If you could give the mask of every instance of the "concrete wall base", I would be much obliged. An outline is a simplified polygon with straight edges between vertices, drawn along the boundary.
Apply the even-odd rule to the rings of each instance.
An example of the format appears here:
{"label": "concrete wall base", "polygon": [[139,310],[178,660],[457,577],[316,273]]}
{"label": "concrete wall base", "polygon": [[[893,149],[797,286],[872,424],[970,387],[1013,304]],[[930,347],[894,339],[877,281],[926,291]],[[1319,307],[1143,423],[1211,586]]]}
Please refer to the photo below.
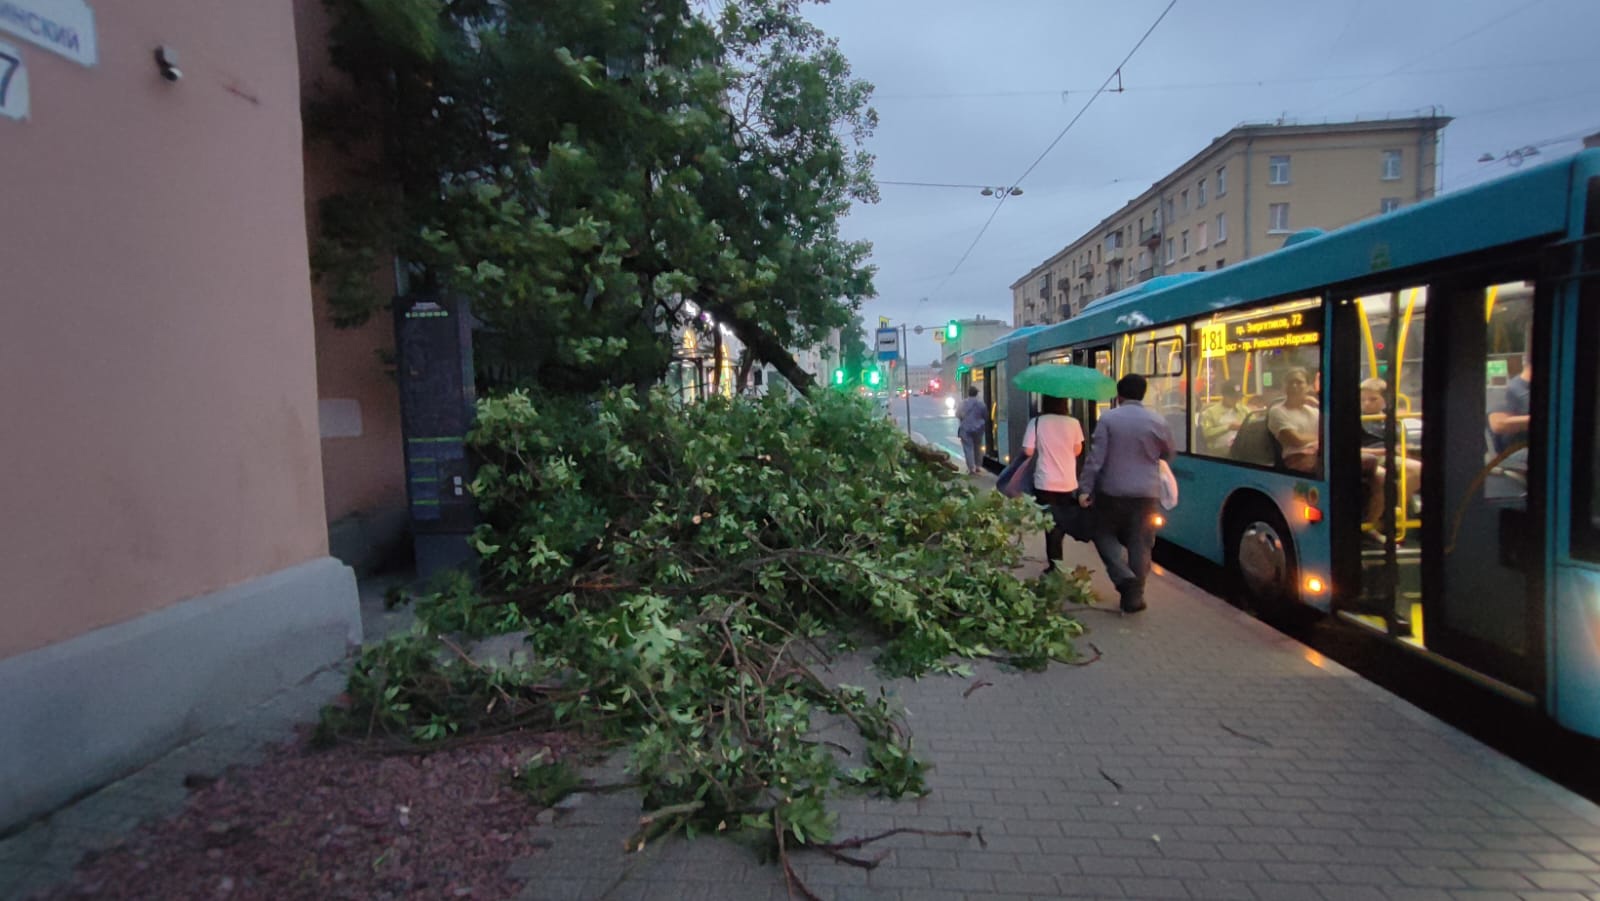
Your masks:
{"label": "concrete wall base", "polygon": [[329,524],[329,553],[353,568],[360,577],[392,568],[409,566],[411,552],[409,527],[409,509],[401,499],[401,504],[350,513]]}
{"label": "concrete wall base", "polygon": [[352,569],[330,557],[323,557],[0,662],[0,832],[45,813],[73,798],[132,771],[175,746],[234,719],[247,709],[342,657],[362,639],[357,589]]}

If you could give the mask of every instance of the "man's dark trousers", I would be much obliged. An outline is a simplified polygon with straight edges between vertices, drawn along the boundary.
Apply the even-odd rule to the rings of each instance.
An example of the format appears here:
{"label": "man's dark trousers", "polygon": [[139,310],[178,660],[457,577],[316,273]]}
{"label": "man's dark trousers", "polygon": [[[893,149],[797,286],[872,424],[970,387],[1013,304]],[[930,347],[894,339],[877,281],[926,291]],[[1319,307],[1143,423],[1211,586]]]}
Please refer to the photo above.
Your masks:
{"label": "man's dark trousers", "polygon": [[1100,494],[1094,497],[1095,524],[1093,542],[1113,583],[1118,590],[1123,609],[1140,609],[1144,603],[1144,586],[1150,567],[1156,529],[1153,519],[1157,504],[1154,498],[1118,497]]}

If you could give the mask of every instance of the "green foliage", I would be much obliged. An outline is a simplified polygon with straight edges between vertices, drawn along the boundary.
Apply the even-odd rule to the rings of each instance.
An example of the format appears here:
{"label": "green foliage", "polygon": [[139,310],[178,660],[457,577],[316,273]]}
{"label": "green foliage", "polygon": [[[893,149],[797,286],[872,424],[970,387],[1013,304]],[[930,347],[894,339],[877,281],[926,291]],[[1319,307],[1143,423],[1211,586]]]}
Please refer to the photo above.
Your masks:
{"label": "green foliage", "polygon": [[552,806],[582,785],[582,778],[573,766],[564,760],[551,760],[542,752],[521,766],[514,775],[513,782],[517,787],[527,793],[534,803],[544,807]]}
{"label": "green foliage", "polygon": [[[827,842],[834,828],[824,801],[839,790],[862,790],[894,797],[925,792],[924,770],[888,696],[823,681],[811,667],[831,645],[867,635],[878,648],[877,666],[889,674],[965,672],[962,661],[983,656],[1030,669],[1073,657],[1078,624],[1061,613],[1064,601],[1087,594],[1087,578],[1019,581],[1020,536],[1045,527],[1036,505],[981,491],[910,454],[901,436],[863,401],[826,392],[812,403],[721,399],[682,409],[615,391],[588,405],[558,399],[541,405],[515,392],[480,404],[473,442],[483,461],[473,486],[485,522],[476,532],[482,583],[477,595],[461,582],[418,602],[419,633],[366,653],[350,679],[354,704],[344,721],[426,741],[503,724],[478,714],[499,690],[558,721],[600,728],[631,742],[631,767],[645,787],[652,816],[639,840],[669,829],[746,833],[791,846]],[[532,665],[510,670],[484,669],[419,636],[450,631],[526,630]],[[837,748],[812,738],[817,728],[846,722],[862,739],[860,753],[843,760]],[[538,787],[555,777],[523,774]]]}
{"label": "green foliage", "polygon": [[840,325],[872,290],[867,243],[843,240],[837,226],[852,199],[875,200],[870,157],[858,149],[876,123],[868,85],[854,78],[835,44],[807,23],[790,0],[733,0],[714,19],[687,0],[645,0],[630,4],[567,0],[330,0],[334,61],[354,87],[312,105],[310,131],[372,161],[369,179],[323,201],[313,259],[338,324],[358,324],[389,301],[372,275],[394,254],[409,263],[419,288],[463,294],[493,336],[480,351],[485,369],[554,391],[587,391],[598,385],[638,385],[657,381],[672,358],[673,327],[689,320],[688,300],[730,326],[758,357],[805,381],[783,348],[811,343]]}

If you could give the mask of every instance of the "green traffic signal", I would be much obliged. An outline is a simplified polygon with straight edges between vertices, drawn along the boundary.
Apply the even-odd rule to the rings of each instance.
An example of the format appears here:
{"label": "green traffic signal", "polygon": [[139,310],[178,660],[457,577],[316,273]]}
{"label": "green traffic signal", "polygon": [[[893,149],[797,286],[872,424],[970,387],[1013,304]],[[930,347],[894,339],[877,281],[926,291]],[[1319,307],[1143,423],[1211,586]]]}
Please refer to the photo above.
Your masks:
{"label": "green traffic signal", "polygon": [[961,327],[959,320],[950,320],[947,325],[946,330],[946,340],[950,341],[958,339],[960,335]]}
{"label": "green traffic signal", "polygon": [[874,369],[869,371],[868,376],[868,384],[875,387],[879,385],[881,380],[881,371]]}
{"label": "green traffic signal", "polygon": [[836,368],[833,372],[833,384],[837,386],[841,386],[845,384],[845,371],[841,368]]}

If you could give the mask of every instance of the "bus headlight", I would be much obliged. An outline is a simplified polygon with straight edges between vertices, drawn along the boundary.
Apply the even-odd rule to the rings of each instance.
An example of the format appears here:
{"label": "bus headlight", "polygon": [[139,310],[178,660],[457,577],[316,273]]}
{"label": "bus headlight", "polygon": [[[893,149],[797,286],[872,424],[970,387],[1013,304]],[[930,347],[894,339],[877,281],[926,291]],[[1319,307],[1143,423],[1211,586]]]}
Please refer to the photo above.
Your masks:
{"label": "bus headlight", "polygon": [[945,403],[946,415],[955,416],[956,406],[956,401],[954,397],[947,396],[945,399]]}

